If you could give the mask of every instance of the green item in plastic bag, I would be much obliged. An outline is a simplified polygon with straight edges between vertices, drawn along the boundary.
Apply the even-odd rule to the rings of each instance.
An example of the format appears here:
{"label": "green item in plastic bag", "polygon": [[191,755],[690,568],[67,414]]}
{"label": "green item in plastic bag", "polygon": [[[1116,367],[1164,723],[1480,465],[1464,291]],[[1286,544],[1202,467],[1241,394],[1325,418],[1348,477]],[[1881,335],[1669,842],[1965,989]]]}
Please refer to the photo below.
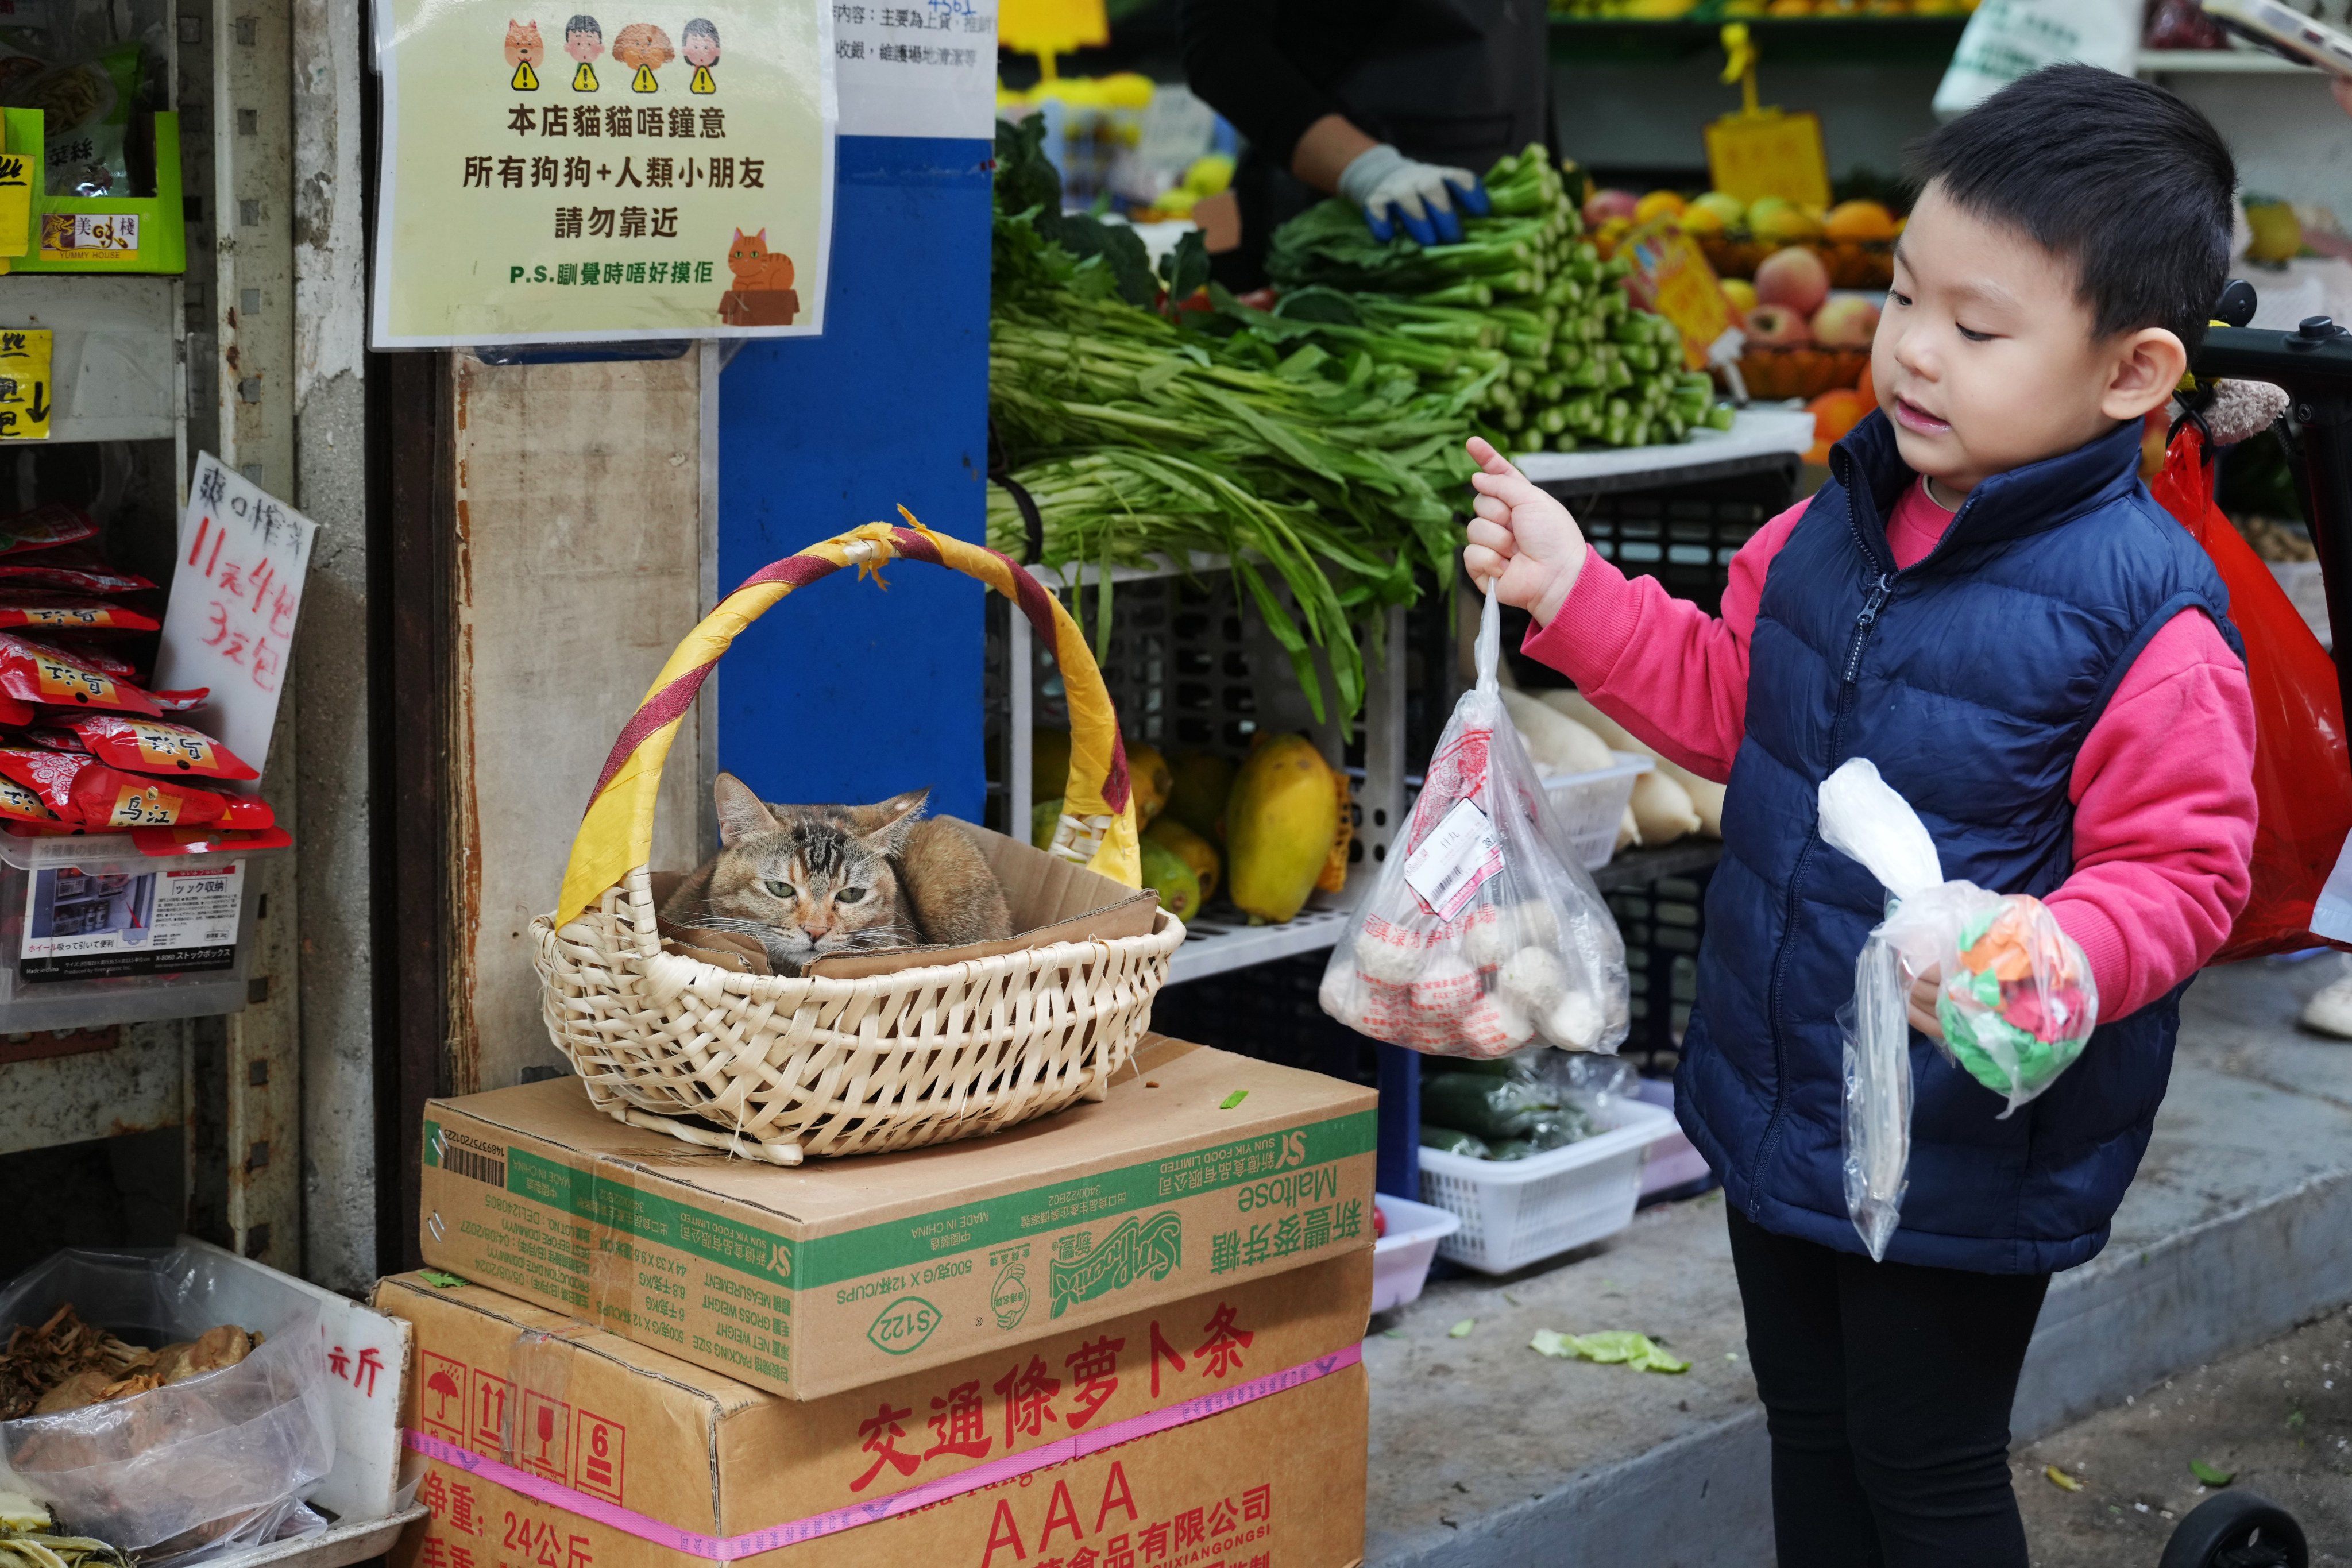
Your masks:
{"label": "green item in plastic bag", "polygon": [[1493,1161],[1505,1162],[1521,1160],[1538,1151],[1534,1143],[1525,1139],[1507,1139],[1494,1142],[1486,1157]]}
{"label": "green item in plastic bag", "polygon": [[1485,1159],[1491,1157],[1488,1145],[1482,1140],[1468,1133],[1425,1122],[1420,1126],[1420,1146],[1470,1158]]}
{"label": "green item in plastic bag", "polygon": [[1424,1076],[1421,1088],[1423,1115],[1444,1126],[1459,1128],[1487,1140],[1525,1138],[1546,1114],[1557,1112],[1559,1102],[1556,1093],[1542,1086],[1474,1073],[1450,1072]]}
{"label": "green item in plastic bag", "polygon": [[[2048,1043],[2006,1021],[1995,1011],[2000,1001],[1999,980],[1989,973],[1979,976],[1975,991],[1987,1011],[1972,1014],[1961,1008],[1948,994],[1938,995],[1937,1016],[1952,1055],[1970,1076],[1993,1093],[2008,1097],[2013,1085],[2029,1095],[2037,1094],[2079,1058],[2086,1038],[2063,1038]],[[1997,1047],[2016,1062],[2015,1078],[1994,1056]],[[1990,982],[1990,1000],[1981,995]]]}

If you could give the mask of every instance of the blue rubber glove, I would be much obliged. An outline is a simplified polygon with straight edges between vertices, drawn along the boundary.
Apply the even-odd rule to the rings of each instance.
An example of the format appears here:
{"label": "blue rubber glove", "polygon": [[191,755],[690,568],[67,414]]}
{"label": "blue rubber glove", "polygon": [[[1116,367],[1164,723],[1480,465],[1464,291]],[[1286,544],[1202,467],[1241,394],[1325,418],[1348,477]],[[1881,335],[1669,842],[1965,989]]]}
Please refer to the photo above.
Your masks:
{"label": "blue rubber glove", "polygon": [[1381,143],[1357,156],[1341,174],[1339,184],[1339,194],[1363,209],[1369,229],[1376,239],[1390,240],[1400,226],[1419,244],[1458,243],[1463,237],[1456,207],[1482,216],[1491,209],[1487,197],[1477,178],[1467,171],[1410,161],[1392,145]]}

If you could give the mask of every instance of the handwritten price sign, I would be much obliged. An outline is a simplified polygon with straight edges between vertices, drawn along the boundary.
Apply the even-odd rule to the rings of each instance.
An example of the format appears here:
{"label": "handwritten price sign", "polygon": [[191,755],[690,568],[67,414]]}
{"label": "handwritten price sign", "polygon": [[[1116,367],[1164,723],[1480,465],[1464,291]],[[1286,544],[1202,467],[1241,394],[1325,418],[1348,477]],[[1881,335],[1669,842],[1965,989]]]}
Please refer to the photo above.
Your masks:
{"label": "handwritten price sign", "polygon": [[179,531],[179,551],[155,668],[156,685],[164,690],[208,687],[212,696],[193,716],[193,722],[258,769],[265,767],[317,524],[205,453],[197,463]]}

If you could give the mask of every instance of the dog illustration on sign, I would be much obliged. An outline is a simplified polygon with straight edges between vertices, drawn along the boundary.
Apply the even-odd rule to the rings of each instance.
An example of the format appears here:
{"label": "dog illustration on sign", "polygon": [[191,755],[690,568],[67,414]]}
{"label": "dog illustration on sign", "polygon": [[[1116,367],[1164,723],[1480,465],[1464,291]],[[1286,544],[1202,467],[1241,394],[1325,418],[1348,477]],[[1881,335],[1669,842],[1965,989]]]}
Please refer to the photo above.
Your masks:
{"label": "dog illustration on sign", "polygon": [[614,62],[634,68],[630,90],[647,94],[659,90],[655,72],[677,58],[668,36],[659,26],[638,22],[624,27],[613,42],[610,52]]}
{"label": "dog illustration on sign", "polygon": [[765,228],[750,237],[736,229],[728,259],[734,285],[722,295],[718,310],[724,322],[731,326],[792,325],[799,307],[793,262],[788,255],[768,249]]}
{"label": "dog illustration on sign", "polygon": [[516,91],[536,91],[540,86],[535,68],[545,61],[545,47],[536,22],[521,23],[509,18],[504,42],[504,59],[515,68],[509,86]]}

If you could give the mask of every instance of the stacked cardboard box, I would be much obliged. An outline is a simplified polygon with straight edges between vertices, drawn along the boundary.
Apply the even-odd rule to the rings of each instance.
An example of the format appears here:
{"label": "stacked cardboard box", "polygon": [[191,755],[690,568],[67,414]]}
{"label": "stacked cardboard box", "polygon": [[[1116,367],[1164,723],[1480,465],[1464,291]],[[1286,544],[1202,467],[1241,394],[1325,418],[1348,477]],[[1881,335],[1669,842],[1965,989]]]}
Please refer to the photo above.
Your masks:
{"label": "stacked cardboard box", "polygon": [[985,1140],[784,1170],[718,1155],[603,1117],[569,1079],[436,1103],[427,1112],[423,1272],[385,1280],[377,1305],[416,1326],[407,1443],[425,1458],[430,1525],[404,1545],[398,1568],[661,1568],[754,1558],[780,1568],[937,1563],[991,1568],[1344,1568],[1361,1557],[1367,1406],[1358,1348],[1370,1302],[1373,1096],[1353,1085],[1154,1037],[1102,1100]]}

